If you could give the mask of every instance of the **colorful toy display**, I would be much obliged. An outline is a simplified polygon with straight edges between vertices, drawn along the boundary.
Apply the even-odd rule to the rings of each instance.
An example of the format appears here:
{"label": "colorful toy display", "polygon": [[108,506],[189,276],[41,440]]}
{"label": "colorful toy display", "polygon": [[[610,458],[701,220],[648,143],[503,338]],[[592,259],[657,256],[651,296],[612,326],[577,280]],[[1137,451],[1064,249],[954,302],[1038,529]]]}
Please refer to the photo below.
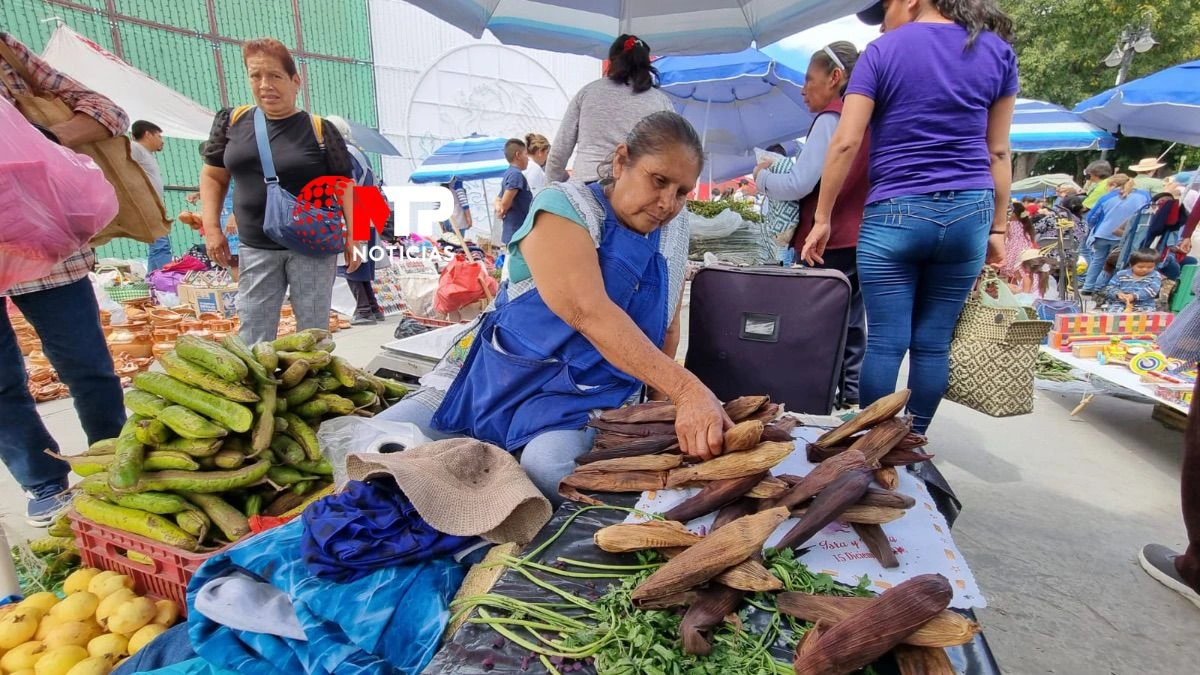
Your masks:
{"label": "colorful toy display", "polygon": [[[1171,312],[1116,313],[1114,314],[1061,314],[1054,317],[1054,326],[1048,337],[1048,344],[1056,350],[1073,353],[1077,357],[1085,358],[1094,356],[1115,338],[1122,340],[1152,340],[1169,326],[1174,317]],[[1074,346],[1100,346],[1091,353],[1075,353]]]}

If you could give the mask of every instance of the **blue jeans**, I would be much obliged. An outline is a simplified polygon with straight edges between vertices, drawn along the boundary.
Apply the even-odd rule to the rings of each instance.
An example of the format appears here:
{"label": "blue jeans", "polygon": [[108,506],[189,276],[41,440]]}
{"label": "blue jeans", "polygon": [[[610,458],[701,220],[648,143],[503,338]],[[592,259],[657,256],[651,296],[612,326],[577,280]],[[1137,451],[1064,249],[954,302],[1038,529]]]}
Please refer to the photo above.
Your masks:
{"label": "blue jeans", "polygon": [[150,244],[148,250],[148,272],[152,272],[156,270],[160,269],[171,262],[173,258],[171,248],[169,235],[164,235]]}
{"label": "blue jeans", "polygon": [[[558,486],[561,480],[573,471],[576,466],[574,460],[591,449],[595,436],[595,429],[589,427],[581,430],[557,430],[544,432],[532,438],[519,453],[520,465],[534,484],[556,508],[565,500],[558,493]],[[410,399],[399,402],[378,415],[378,419],[395,422],[407,422],[416,425],[424,435],[434,441],[463,437],[459,435],[442,433],[432,427],[433,410],[420,401]]]}
{"label": "blue jeans", "polygon": [[1093,242],[1082,292],[1096,292],[1101,290],[1107,285],[1108,275],[1104,273],[1104,265],[1112,250],[1117,247],[1120,241],[1096,237]]}
{"label": "blue jeans", "polygon": [[1197,259],[1187,255],[1182,262],[1177,260],[1174,255],[1167,255],[1166,259],[1158,265],[1158,269],[1163,276],[1174,281],[1178,281],[1181,275],[1182,266],[1197,264]]}
{"label": "blue jeans", "polygon": [[867,314],[867,347],[860,380],[861,405],[867,405],[896,390],[899,370],[906,352],[910,359],[908,387],[912,392],[908,405],[915,431],[923,433],[930,424],[948,384],[950,342],[959,315],[985,261],[989,232],[994,216],[994,195],[990,189],[936,193],[891,199],[867,205],[858,245],[858,270]]}
{"label": "blue jeans", "polygon": [[[59,447],[47,430],[27,389],[27,377],[23,359],[7,313],[7,301],[12,301],[38,333],[45,353],[61,381],[67,385],[89,444],[118,435],[126,418],[120,384],[100,325],[97,302],[89,280],[85,278],[71,284],[39,292],[0,298],[0,416],[4,421],[0,426],[0,458],[18,482],[26,489],[52,480],[66,480],[68,464],[44,454],[43,449],[59,451]],[[67,448],[67,454],[76,454],[84,448]]]}

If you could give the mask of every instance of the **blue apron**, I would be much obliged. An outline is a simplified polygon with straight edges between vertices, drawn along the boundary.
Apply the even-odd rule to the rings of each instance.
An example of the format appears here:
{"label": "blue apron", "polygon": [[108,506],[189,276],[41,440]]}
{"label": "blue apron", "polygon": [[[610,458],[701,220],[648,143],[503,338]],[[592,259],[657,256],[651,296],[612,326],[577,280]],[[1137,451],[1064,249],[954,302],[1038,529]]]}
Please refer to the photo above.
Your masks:
{"label": "blue apron", "polygon": [[[551,430],[580,429],[588,422],[590,410],[618,407],[638,391],[642,382],[610,365],[584,336],[548,309],[536,288],[510,301],[507,283],[497,296],[494,309],[484,315],[461,370],[431,421],[434,428],[445,433],[465,434],[515,452],[537,435]],[[619,224],[599,183],[589,186],[605,210],[601,243],[597,253],[607,297],[628,314],[655,346],[663,346],[668,322],[667,262],[659,252],[660,230],[644,236]]]}

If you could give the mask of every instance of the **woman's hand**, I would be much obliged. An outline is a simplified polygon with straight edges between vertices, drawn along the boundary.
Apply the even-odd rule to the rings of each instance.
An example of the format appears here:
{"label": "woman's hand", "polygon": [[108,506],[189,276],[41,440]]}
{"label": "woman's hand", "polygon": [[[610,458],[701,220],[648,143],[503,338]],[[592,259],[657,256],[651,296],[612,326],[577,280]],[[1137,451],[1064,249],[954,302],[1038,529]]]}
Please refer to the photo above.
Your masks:
{"label": "woman's hand", "polygon": [[227,268],[231,266],[232,258],[227,239],[221,230],[219,225],[206,225],[204,228],[204,240],[207,254],[209,258],[219,266]]}
{"label": "woman's hand", "polygon": [[806,239],[800,255],[801,259],[810,265],[823,264],[823,254],[831,233],[831,226],[828,219],[818,218]]}
{"label": "woman's hand", "polygon": [[752,179],[757,183],[759,174],[763,170],[768,169],[773,163],[773,161],[769,159],[762,159],[755,167],[752,172]]}
{"label": "woman's hand", "polygon": [[706,461],[720,455],[723,449],[723,432],[734,425],[718,400],[711,391],[697,381],[686,392],[675,399],[676,411],[675,426],[681,449],[684,454]]}
{"label": "woman's hand", "polygon": [[1003,265],[1005,258],[1005,234],[990,234],[988,241],[988,247],[986,259],[986,265],[998,270]]}

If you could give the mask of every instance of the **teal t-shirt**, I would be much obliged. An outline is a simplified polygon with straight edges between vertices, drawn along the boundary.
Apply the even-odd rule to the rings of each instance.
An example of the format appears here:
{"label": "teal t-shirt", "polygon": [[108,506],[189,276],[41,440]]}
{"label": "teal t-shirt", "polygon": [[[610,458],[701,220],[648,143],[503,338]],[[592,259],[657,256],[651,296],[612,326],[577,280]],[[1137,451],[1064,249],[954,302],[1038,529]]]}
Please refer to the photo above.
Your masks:
{"label": "teal t-shirt", "polygon": [[574,207],[564,193],[556,189],[543,189],[534,198],[525,221],[513,235],[508,245],[508,259],[507,266],[509,283],[525,281],[531,277],[531,273],[519,249],[519,242],[531,232],[535,218],[539,212],[544,211],[560,216],[578,224],[586,229],[586,224],[583,218]]}

